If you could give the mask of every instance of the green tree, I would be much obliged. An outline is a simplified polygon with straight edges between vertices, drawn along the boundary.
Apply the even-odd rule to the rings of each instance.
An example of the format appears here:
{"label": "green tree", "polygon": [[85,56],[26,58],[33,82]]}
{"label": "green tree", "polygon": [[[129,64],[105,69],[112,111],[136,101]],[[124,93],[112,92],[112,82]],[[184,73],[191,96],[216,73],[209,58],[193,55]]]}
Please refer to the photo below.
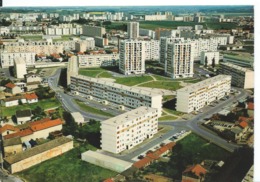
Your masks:
{"label": "green tree", "polygon": [[205,57],[205,67],[209,66],[208,65],[208,59],[206,55]]}

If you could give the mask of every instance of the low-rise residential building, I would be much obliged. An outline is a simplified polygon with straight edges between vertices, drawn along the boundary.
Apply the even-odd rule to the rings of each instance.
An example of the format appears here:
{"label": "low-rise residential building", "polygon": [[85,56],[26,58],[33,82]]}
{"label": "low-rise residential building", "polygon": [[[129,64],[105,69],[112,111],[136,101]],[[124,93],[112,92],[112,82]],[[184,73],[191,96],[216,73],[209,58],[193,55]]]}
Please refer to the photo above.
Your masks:
{"label": "low-rise residential building", "polygon": [[28,74],[27,73],[26,67],[26,63],[25,60],[24,60],[21,58],[16,58],[14,61],[14,68],[15,76],[18,78],[24,78],[24,75]]}
{"label": "low-rise residential building", "polygon": [[14,84],[10,82],[11,83],[6,84],[5,87],[6,87],[5,92],[15,95],[21,93],[22,92],[21,88]]}
{"label": "low-rise residential building", "polygon": [[71,114],[71,115],[74,121],[78,124],[83,124],[84,122],[84,118],[80,112],[74,112],[72,113]]}
{"label": "low-rise residential building", "polygon": [[83,68],[94,67],[99,67],[114,66],[118,65],[119,55],[118,53],[115,53],[111,54],[102,54],[84,55],[78,55],[79,68],[80,67],[85,67]]}
{"label": "low-rise residential building", "polygon": [[26,88],[26,83],[22,82],[15,82],[17,83],[13,83],[20,88],[22,92],[24,92]]}
{"label": "low-rise residential building", "polygon": [[202,108],[206,105],[208,105],[212,102],[216,100],[218,100],[224,97],[225,96],[229,95],[231,88],[231,76],[225,75],[220,75],[213,77],[191,85],[185,87],[178,90],[177,91],[177,99],[176,110],[182,112],[189,113],[193,111],[196,111]]}
{"label": "low-rise residential building", "polygon": [[219,52],[215,51],[202,51],[201,53],[200,60],[200,64],[210,66],[219,64]]}
{"label": "low-rise residential building", "polygon": [[26,99],[25,101],[24,97],[20,96],[12,96],[14,97],[9,97],[2,100],[1,101],[1,105],[6,107],[10,107],[19,105],[19,101],[23,102],[21,103],[26,103]]}
{"label": "low-rise residential building", "polygon": [[37,74],[33,73],[29,73],[25,75],[24,75],[26,83],[39,82],[39,84],[42,80],[42,78]]}
{"label": "low-rise residential building", "polygon": [[6,135],[18,132],[20,130],[14,126],[9,124],[5,124],[4,126],[0,127],[0,135],[3,137]]}
{"label": "low-rise residential building", "polygon": [[145,139],[153,137],[158,131],[158,110],[156,109],[142,106],[128,112],[106,120],[101,123],[101,146],[102,150],[108,151],[114,153],[119,153],[125,150],[130,149],[139,144],[143,142]]}
{"label": "low-rise residential building", "polygon": [[254,71],[250,69],[246,68],[230,63],[224,62],[225,63],[221,63],[220,66],[219,70],[220,74],[222,74],[231,75],[232,77],[231,81],[232,85],[245,89],[249,89],[254,88]]}
{"label": "low-rise residential building", "polygon": [[23,151],[21,139],[18,137],[16,138],[9,139],[7,140],[3,140],[4,156],[7,157],[13,155],[14,155]]}
{"label": "low-rise residential building", "polygon": [[205,176],[208,171],[203,167],[199,164],[195,164],[197,165],[189,166],[183,171],[182,176],[182,181],[196,182],[200,182],[205,180]]}
{"label": "low-rise residential building", "polygon": [[27,93],[29,94],[25,94],[24,96],[28,104],[35,103],[39,102],[38,101],[38,96],[34,93]]}
{"label": "low-rise residential building", "polygon": [[134,109],[138,107],[143,106],[150,107],[158,109],[158,115],[161,116],[162,100],[162,95],[148,91],[119,84],[105,81],[104,80],[80,75],[75,76],[71,76],[71,92],[77,95],[90,99],[94,99],[101,102],[105,104],[109,104],[120,107],[123,111],[125,107],[127,108]]}
{"label": "low-rise residential building", "polygon": [[11,174],[19,172],[42,162],[62,154],[72,149],[73,149],[73,140],[70,139],[65,137],[61,137],[48,142],[37,146],[27,150],[8,157],[4,158],[4,165]]}
{"label": "low-rise residential building", "polygon": [[30,122],[28,128],[26,128],[17,132],[10,134],[4,136],[4,140],[12,138],[19,137],[21,138],[22,142],[29,141],[32,139],[35,140],[38,138],[46,138],[48,137],[50,132],[56,131],[60,131],[62,129],[62,125],[63,123],[61,119],[58,119],[52,120],[48,118],[46,118],[38,121]]}
{"label": "low-rise residential building", "polygon": [[23,124],[26,122],[31,120],[32,115],[31,110],[27,109],[25,110],[17,110],[16,112],[16,116],[15,114],[17,122],[18,125]]}

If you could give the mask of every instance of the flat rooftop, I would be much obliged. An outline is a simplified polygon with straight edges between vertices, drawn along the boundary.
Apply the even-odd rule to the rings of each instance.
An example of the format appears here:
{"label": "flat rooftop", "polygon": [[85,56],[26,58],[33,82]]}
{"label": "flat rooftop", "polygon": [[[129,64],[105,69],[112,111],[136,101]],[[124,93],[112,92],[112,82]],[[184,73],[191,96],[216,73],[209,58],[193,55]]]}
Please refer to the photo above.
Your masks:
{"label": "flat rooftop", "polygon": [[141,116],[148,113],[155,112],[156,112],[157,109],[143,106],[142,106],[130,111],[114,117],[106,120],[102,122],[102,124],[106,124],[114,126],[117,126],[140,117]]}
{"label": "flat rooftop", "polygon": [[190,93],[195,92],[208,86],[215,83],[216,82],[222,80],[231,80],[231,76],[229,75],[220,75],[210,78],[207,79],[200,82],[196,83],[193,84],[177,90],[177,92],[186,92]]}
{"label": "flat rooftop", "polygon": [[243,72],[253,72],[253,70],[239,66],[228,62],[223,62],[219,64],[224,65],[235,69]]}
{"label": "flat rooftop", "polygon": [[163,96],[160,94],[156,93],[140,89],[136,88],[123,85],[116,83],[104,81],[104,80],[96,78],[93,78],[81,75],[77,75],[75,76],[71,76],[73,79],[73,77],[77,79],[81,79],[87,81],[93,82],[95,83],[104,85],[109,86],[115,88],[122,89],[127,91],[136,93],[145,95],[146,96]]}

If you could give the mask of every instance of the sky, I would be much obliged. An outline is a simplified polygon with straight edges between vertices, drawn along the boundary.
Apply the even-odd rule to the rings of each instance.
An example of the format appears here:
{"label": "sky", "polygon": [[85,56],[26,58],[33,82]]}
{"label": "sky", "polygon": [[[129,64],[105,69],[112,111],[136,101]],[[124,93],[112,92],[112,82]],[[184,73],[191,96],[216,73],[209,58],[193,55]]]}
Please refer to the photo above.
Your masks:
{"label": "sky", "polygon": [[[38,6],[125,6],[129,5],[133,6],[137,5],[141,6],[148,5],[204,5],[254,5],[255,10],[255,60],[259,60],[255,62],[255,70],[259,69],[260,65],[259,53],[256,50],[259,50],[259,36],[260,38],[259,20],[257,20],[260,16],[260,0],[228,0],[230,1],[224,0],[144,0],[140,1],[126,0],[3,0],[3,7],[21,6],[25,7]],[[258,144],[255,148],[255,159],[254,168],[259,172],[255,172],[255,177],[254,181],[260,181],[260,132],[255,132],[255,138],[257,138],[255,145]],[[258,77],[260,78],[260,71],[255,71],[255,100],[257,108],[259,108],[259,94],[260,96],[259,87],[256,81]],[[260,117],[260,113],[255,112],[255,131],[260,130],[260,124],[256,122],[258,122]]]}
{"label": "sky", "polygon": [[94,0],[3,0],[3,7],[12,6],[64,6],[107,6],[107,5],[111,6],[132,5],[199,5],[197,4],[206,5],[251,5],[256,4],[257,0],[237,0],[233,1],[219,0],[218,1],[212,0],[192,0],[194,1],[188,0],[180,0],[182,1],[176,0],[144,0],[140,1],[126,0]]}

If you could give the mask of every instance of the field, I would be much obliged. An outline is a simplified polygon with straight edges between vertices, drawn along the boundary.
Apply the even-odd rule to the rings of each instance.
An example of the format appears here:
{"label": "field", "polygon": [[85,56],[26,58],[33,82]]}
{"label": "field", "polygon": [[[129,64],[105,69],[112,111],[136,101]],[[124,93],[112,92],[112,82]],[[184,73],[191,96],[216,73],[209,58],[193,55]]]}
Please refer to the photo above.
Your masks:
{"label": "field", "polygon": [[145,82],[153,80],[153,78],[149,76],[136,76],[132,77],[128,77],[118,78],[116,79],[116,83],[123,84],[123,85],[132,86]]}
{"label": "field", "polygon": [[110,117],[115,116],[111,114],[95,108],[89,106],[80,101],[76,100],[75,101],[75,102],[79,107],[85,111],[89,112],[90,113],[101,115],[106,116],[112,116]]}
{"label": "field", "polygon": [[63,181],[69,181],[73,182],[75,181],[80,182],[93,181],[102,181],[105,179],[115,176],[117,173],[86,162],[81,160],[80,157],[81,153],[86,151],[90,149],[93,150],[93,146],[89,145],[80,146],[76,147],[70,151],[58,157],[49,160],[35,166],[17,174],[20,177],[28,181],[33,182],[37,182],[42,181],[40,182]]}
{"label": "field", "polygon": [[55,107],[59,107],[60,105],[60,103],[56,100],[58,99],[53,98],[51,99],[41,100],[37,103],[29,104],[24,104],[16,106],[10,107],[0,107],[2,112],[3,116],[10,116],[15,115],[16,111],[19,110],[30,109],[34,109],[38,106],[45,110],[46,109],[52,108]]}

